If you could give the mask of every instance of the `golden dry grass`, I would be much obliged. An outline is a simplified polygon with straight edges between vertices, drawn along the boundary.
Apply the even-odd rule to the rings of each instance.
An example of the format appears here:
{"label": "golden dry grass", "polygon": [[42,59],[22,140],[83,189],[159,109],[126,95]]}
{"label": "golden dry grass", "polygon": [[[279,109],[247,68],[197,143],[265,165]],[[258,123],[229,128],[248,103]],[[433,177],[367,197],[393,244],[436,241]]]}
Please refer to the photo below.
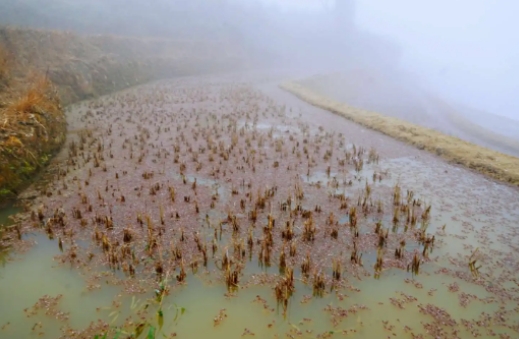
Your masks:
{"label": "golden dry grass", "polygon": [[26,76],[21,79],[8,79],[9,85],[0,93],[3,97],[0,108],[0,164],[0,201],[14,197],[18,189],[30,180],[34,172],[47,163],[53,153],[58,150],[65,138],[66,124],[65,117],[56,91],[52,85],[45,76],[36,73]]}
{"label": "golden dry grass", "polygon": [[11,104],[7,109],[9,111],[19,113],[25,113],[33,111],[42,111],[50,112],[58,110],[58,100],[52,100],[50,92],[52,91],[50,82],[42,75],[36,75],[29,78],[30,86],[25,93],[13,100]]}
{"label": "golden dry grass", "polygon": [[314,106],[322,108],[344,117],[354,122],[392,137],[405,142],[418,148],[435,154],[452,163],[459,164],[497,180],[519,186],[519,158],[503,154],[465,141],[455,137],[449,136],[437,131],[410,123],[399,119],[382,115],[378,113],[352,107],[348,105],[331,100],[304,87],[294,82],[288,82],[281,85],[281,87]]}
{"label": "golden dry grass", "polygon": [[442,110],[447,113],[446,115],[451,123],[462,131],[475,136],[484,141],[502,148],[515,152],[519,152],[519,141],[496,133],[486,128],[471,121],[454,109],[446,105],[442,105]]}

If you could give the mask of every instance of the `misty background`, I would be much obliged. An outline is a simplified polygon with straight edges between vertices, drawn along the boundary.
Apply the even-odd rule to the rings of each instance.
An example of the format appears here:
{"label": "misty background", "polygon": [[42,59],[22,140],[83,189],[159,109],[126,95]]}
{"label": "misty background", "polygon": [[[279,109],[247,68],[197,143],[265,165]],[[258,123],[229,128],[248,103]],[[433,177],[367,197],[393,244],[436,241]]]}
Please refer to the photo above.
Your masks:
{"label": "misty background", "polygon": [[[369,109],[400,108],[402,100],[414,100],[410,105],[419,105],[417,89],[439,96],[461,110],[465,107],[519,120],[519,47],[518,40],[519,24],[515,18],[519,10],[519,3],[513,1],[457,0],[415,1],[405,0],[188,0],[2,0],[0,4],[0,23],[5,24],[69,30],[90,34],[107,34],[164,37],[181,40],[228,40],[241,47],[253,63],[260,67],[289,67],[305,69],[308,74],[339,71],[352,71],[359,77],[349,79],[354,83],[358,81],[369,92],[345,97],[361,104],[378,99],[378,105],[367,105]],[[485,116],[472,111],[475,120],[484,125]]]}

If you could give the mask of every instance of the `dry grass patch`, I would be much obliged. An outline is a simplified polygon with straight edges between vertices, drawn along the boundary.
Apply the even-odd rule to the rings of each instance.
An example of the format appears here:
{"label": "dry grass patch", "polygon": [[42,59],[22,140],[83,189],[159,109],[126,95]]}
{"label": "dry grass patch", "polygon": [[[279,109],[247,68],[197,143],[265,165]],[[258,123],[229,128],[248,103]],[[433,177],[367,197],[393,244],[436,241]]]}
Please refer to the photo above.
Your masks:
{"label": "dry grass patch", "polygon": [[371,129],[381,132],[398,140],[403,141],[420,149],[429,151],[451,162],[459,164],[495,179],[508,183],[519,186],[519,158],[503,154],[465,141],[455,137],[449,136],[437,131],[410,123],[399,119],[382,115],[378,113],[352,107],[329,99],[293,82],[288,82],[281,85],[282,88],[313,105],[325,109]]}
{"label": "dry grass patch", "polygon": [[21,95],[13,100],[6,111],[12,113],[25,114],[33,112],[40,112],[42,111],[51,112],[59,110],[59,100],[53,91],[51,83],[43,76],[39,75],[31,77],[29,88]]}
{"label": "dry grass patch", "polygon": [[515,153],[519,152],[519,141],[496,133],[488,129],[473,122],[447,105],[443,104],[442,109],[449,114],[446,115],[452,124],[469,135],[473,135],[486,142]]}
{"label": "dry grass patch", "polygon": [[53,153],[57,151],[65,139],[66,122],[56,90],[44,76],[35,75],[24,79],[22,83],[29,83],[29,87],[25,88],[21,85],[10,87],[3,93],[3,105],[0,109],[0,164],[0,201],[5,199],[12,198],[16,195],[18,189],[30,180],[35,172],[49,161]]}

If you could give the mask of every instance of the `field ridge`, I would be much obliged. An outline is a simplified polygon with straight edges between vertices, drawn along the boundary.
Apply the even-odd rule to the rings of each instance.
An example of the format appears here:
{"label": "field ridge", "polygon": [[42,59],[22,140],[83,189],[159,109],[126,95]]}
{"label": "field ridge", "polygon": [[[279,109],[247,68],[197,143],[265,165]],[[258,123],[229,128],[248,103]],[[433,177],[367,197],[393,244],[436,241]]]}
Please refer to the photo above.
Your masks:
{"label": "field ridge", "polygon": [[416,147],[421,150],[426,150],[452,163],[458,164],[497,180],[519,187],[519,158],[504,154],[463,140],[456,137],[447,135],[432,129],[424,127],[396,118],[383,115],[379,113],[358,108],[332,100],[305,87],[295,82],[284,82],[280,87],[314,106],[327,110],[368,128],[372,129]]}

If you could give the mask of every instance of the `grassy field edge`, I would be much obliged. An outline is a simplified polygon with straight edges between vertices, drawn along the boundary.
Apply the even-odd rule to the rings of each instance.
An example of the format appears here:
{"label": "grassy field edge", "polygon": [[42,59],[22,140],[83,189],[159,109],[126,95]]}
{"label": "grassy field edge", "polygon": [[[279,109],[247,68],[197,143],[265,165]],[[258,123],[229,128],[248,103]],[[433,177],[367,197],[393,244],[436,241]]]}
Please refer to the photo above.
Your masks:
{"label": "grassy field edge", "polygon": [[519,142],[509,137],[500,135],[485,127],[471,121],[465,116],[452,109],[448,109],[447,117],[451,123],[462,131],[470,135],[472,135],[492,145],[495,145],[506,151],[518,153],[519,151]]}
{"label": "grassy field edge", "polygon": [[346,104],[337,102],[308,89],[294,82],[286,82],[279,85],[281,88],[295,95],[299,98],[317,107],[327,110],[368,128],[372,129],[416,147],[422,150],[426,150],[452,163],[458,164],[494,179],[514,185],[519,187],[519,158],[500,153],[465,141],[455,137],[449,136],[437,131],[410,123],[396,118],[390,117],[374,112],[352,107]]}

